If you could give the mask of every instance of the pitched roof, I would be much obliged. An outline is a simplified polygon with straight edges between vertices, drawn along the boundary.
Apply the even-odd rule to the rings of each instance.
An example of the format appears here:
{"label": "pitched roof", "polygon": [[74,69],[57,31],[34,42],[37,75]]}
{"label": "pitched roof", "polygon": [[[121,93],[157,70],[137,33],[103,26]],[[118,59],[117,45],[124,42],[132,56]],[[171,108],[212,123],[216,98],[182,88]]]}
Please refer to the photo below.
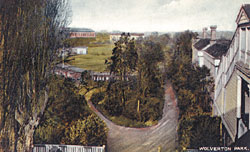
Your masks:
{"label": "pitched roof", "polygon": [[250,17],[250,4],[246,4],[242,6],[248,17],[249,19]]}
{"label": "pitched roof", "polygon": [[230,41],[228,40],[217,40],[215,44],[207,48],[205,51],[212,56],[216,58],[219,58],[223,55],[227,53],[230,43]]}
{"label": "pitched roof", "polygon": [[210,43],[210,39],[200,39],[199,41],[195,43],[194,47],[199,50],[203,49],[204,48]]}
{"label": "pitched roof", "polygon": [[94,32],[94,30],[87,28],[70,28],[70,32]]}

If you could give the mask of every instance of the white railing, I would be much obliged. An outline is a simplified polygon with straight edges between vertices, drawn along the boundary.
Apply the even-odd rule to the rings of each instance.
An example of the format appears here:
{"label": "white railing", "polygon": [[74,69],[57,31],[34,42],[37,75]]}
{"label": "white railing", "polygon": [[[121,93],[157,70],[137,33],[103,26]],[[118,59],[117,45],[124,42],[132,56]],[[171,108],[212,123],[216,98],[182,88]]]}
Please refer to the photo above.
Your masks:
{"label": "white railing", "polygon": [[33,150],[33,152],[105,152],[105,145],[101,147],[90,146],[86,146],[70,145],[63,145],[47,144],[36,144],[38,145],[34,145]]}

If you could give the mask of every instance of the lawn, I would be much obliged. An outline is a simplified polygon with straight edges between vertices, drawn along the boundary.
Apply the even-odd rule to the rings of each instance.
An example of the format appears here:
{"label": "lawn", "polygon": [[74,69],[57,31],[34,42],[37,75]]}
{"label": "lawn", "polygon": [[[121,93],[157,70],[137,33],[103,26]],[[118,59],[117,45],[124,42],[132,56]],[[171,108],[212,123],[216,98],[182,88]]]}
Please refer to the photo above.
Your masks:
{"label": "lawn", "polygon": [[114,46],[114,45],[109,44],[105,44],[103,45],[99,45],[93,46],[88,48],[88,54],[86,55],[79,55],[73,56],[69,58],[69,64],[73,65],[74,66],[88,70],[96,71],[101,72],[105,71],[107,66],[105,64],[105,59],[108,59],[112,54],[112,50]]}

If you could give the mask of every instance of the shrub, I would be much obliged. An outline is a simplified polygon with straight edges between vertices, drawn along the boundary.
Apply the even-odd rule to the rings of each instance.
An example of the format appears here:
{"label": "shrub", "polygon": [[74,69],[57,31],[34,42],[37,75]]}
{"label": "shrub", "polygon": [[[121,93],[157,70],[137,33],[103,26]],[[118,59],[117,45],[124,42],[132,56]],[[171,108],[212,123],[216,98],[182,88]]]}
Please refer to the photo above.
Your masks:
{"label": "shrub", "polygon": [[108,142],[106,141],[107,137],[107,130],[106,126],[102,120],[93,114],[91,114],[91,115],[86,118],[88,119],[82,120],[73,121],[67,129],[66,127],[65,133],[65,137],[64,139],[65,143],[70,144],[84,145],[93,146],[99,146],[104,145]]}
{"label": "shrub", "polygon": [[104,99],[105,95],[105,93],[103,92],[97,92],[99,93],[94,93],[91,97],[91,99],[90,99],[94,105],[98,105],[98,103]]}

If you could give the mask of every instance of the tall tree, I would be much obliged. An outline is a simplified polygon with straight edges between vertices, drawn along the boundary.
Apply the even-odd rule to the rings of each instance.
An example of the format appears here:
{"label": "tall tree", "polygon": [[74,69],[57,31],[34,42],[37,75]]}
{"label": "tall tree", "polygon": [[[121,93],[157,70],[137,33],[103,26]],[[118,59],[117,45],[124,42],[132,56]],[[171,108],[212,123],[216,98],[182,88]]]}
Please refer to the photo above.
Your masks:
{"label": "tall tree", "polygon": [[110,62],[107,62],[110,73],[111,73],[119,77],[119,80],[125,81],[126,78],[128,74],[130,74],[135,70],[138,57],[138,55],[135,47],[135,43],[134,39],[131,39],[129,33],[127,34],[123,33],[120,38],[115,44],[115,48],[112,51],[112,55],[110,59]]}
{"label": "tall tree", "polygon": [[127,91],[129,86],[128,79],[129,75],[133,73],[135,71],[137,62],[138,56],[135,46],[135,42],[134,39],[131,39],[129,34],[127,34],[123,33],[120,38],[115,44],[115,47],[112,51],[112,55],[109,62],[108,60],[105,64],[108,64],[108,69],[111,71],[109,72],[119,79],[114,83],[117,83],[118,87],[117,88],[117,94],[124,108],[125,108],[126,94],[126,89]]}
{"label": "tall tree", "polygon": [[35,128],[39,123],[40,118],[43,114],[48,101],[48,94],[50,90],[48,88],[49,78],[49,74],[52,69],[54,61],[55,61],[58,48],[63,44],[61,42],[63,37],[61,30],[67,23],[68,14],[67,11],[68,9],[67,0],[36,0],[32,1],[18,0],[3,0],[0,6],[0,13],[1,33],[0,42],[3,46],[3,55],[1,63],[1,91],[0,112],[0,141],[1,139],[0,151],[31,151],[31,147],[33,143],[33,136]]}
{"label": "tall tree", "polygon": [[[164,55],[161,44],[151,41],[146,41],[142,43],[142,45],[139,44],[138,48],[139,56],[139,60],[137,66],[137,94],[138,108],[138,113],[139,113],[143,112],[139,110],[140,109],[140,105],[146,105],[148,101],[149,102],[154,102],[155,100],[151,98],[157,97],[156,98],[162,99],[163,95],[163,81],[162,74],[159,69],[159,63],[164,61]],[[144,110],[150,111],[150,108],[153,108],[153,106],[149,107],[149,106]],[[158,106],[159,109],[156,110],[161,110],[160,107]],[[141,117],[141,114],[138,115]]]}

